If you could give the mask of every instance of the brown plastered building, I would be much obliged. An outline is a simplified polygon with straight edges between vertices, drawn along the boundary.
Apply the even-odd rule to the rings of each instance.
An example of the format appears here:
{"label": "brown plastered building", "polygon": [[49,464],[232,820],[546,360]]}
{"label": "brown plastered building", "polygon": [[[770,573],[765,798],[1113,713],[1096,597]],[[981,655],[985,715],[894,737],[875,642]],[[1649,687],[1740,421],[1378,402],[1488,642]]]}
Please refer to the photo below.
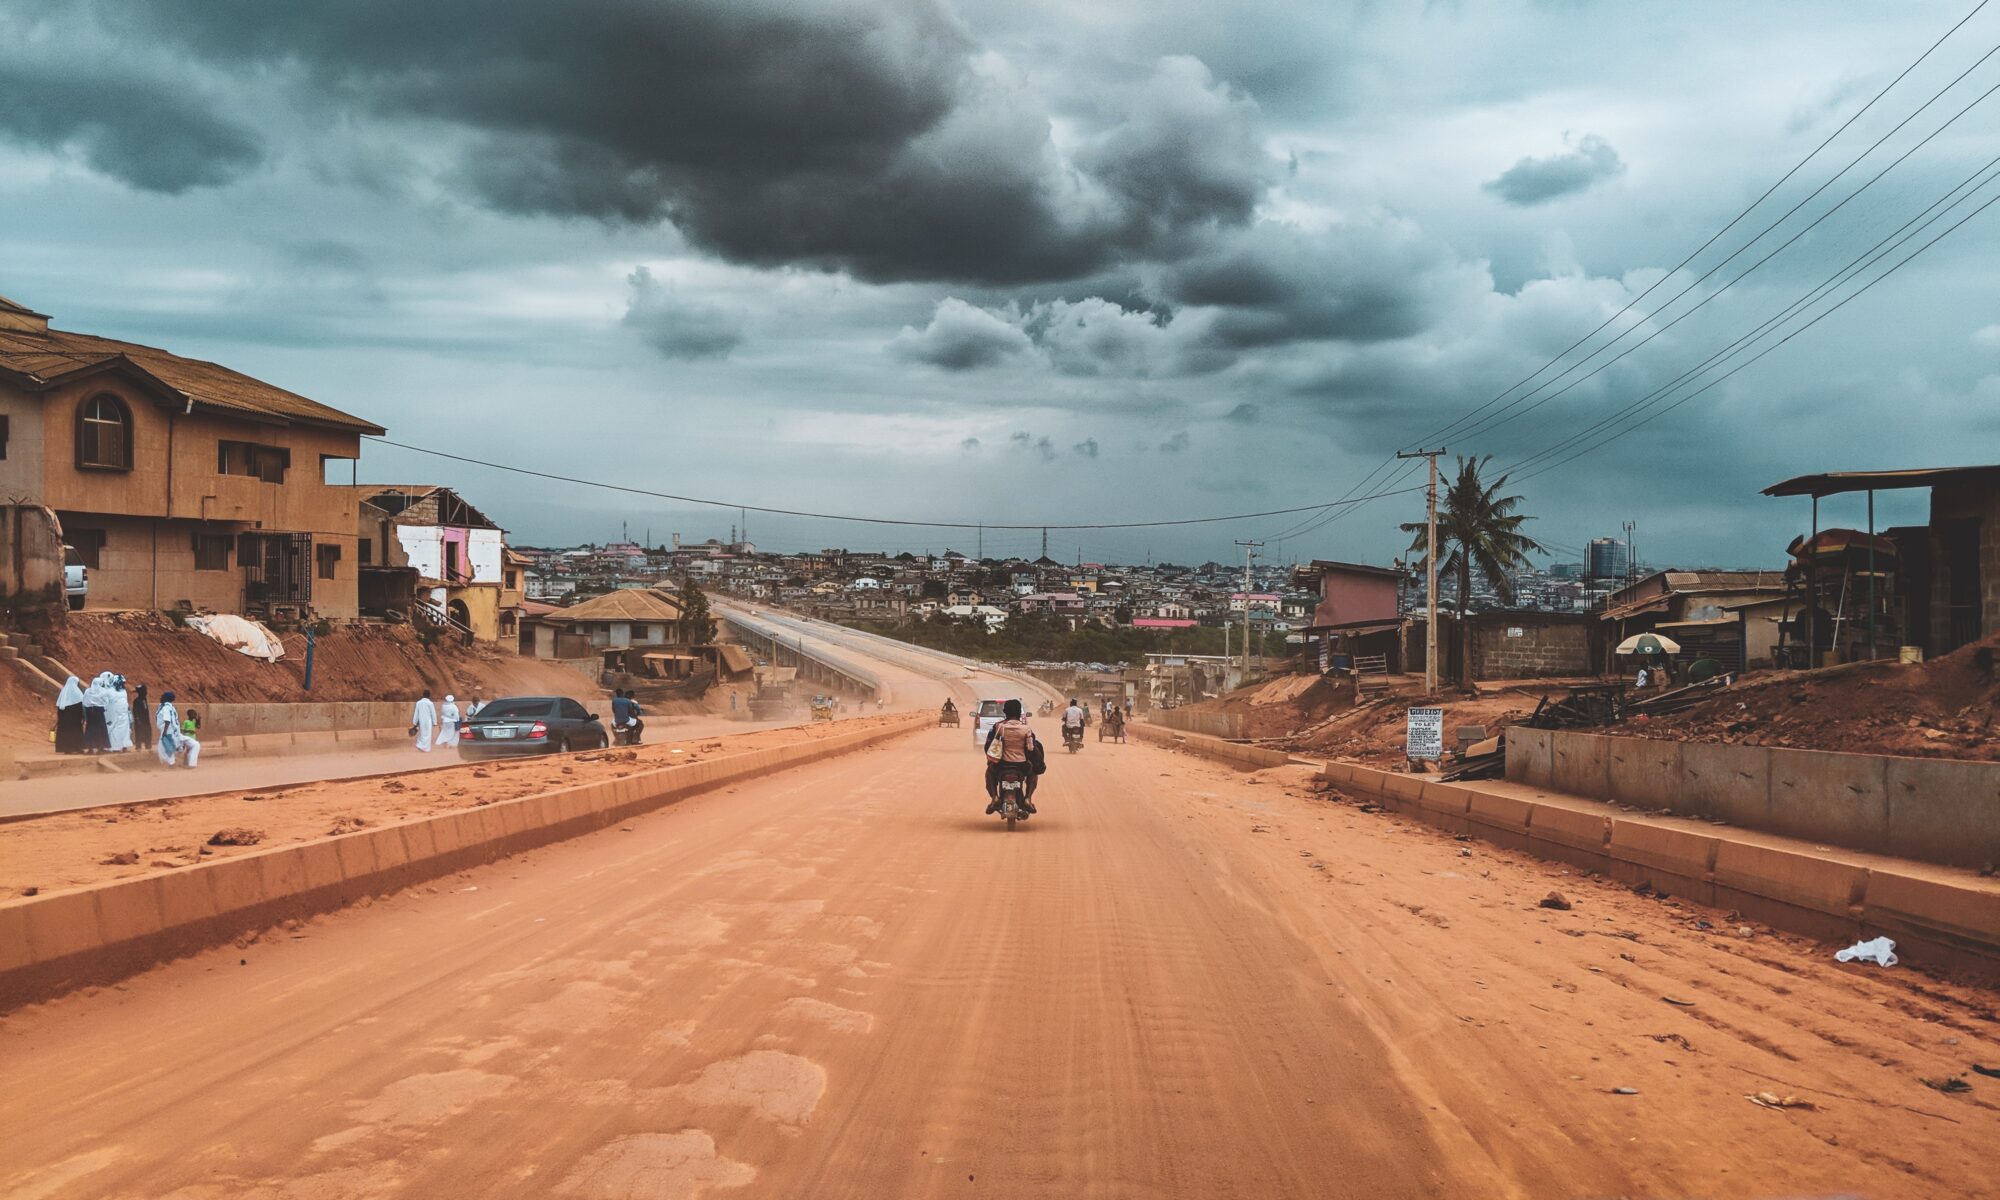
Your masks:
{"label": "brown plastered building", "polygon": [[325,482],[330,464],[358,459],[360,436],[385,432],[381,427],[225,367],[133,343],[52,329],[49,317],[0,296],[0,501],[43,503],[57,512],[65,538],[89,567],[89,609],[178,607],[268,614],[280,610],[345,618],[357,615],[356,498],[351,489]]}

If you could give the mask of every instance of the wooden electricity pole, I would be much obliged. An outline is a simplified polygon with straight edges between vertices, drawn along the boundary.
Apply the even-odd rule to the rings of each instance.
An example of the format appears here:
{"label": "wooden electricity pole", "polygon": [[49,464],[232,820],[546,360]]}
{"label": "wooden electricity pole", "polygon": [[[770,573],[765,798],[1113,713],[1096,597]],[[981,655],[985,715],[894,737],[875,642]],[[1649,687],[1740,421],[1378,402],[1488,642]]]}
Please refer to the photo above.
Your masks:
{"label": "wooden electricity pole", "polygon": [[1251,627],[1250,612],[1252,585],[1252,562],[1256,556],[1256,549],[1263,547],[1264,542],[1238,540],[1234,543],[1245,548],[1246,560],[1243,593],[1243,626],[1244,630],[1242,650],[1243,658],[1242,674],[1239,686],[1248,683],[1250,670]]}
{"label": "wooden electricity pole", "polygon": [[1438,688],[1438,609],[1437,516],[1437,457],[1446,451],[1442,447],[1435,450],[1420,450],[1413,452],[1397,452],[1398,459],[1427,458],[1429,473],[1427,493],[1427,552],[1426,695],[1436,695]]}

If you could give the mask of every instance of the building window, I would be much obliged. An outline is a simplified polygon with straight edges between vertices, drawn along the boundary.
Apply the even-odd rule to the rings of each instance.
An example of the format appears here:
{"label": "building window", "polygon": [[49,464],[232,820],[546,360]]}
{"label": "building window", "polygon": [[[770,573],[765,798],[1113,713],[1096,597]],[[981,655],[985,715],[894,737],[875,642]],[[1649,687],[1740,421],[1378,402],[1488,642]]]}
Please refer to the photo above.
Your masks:
{"label": "building window", "polygon": [[369,565],[373,563],[372,552],[373,540],[368,538],[359,538],[358,543],[358,562],[362,565]]}
{"label": "building window", "polygon": [[336,574],[336,564],[341,560],[341,547],[336,544],[323,544],[315,547],[318,578],[328,580],[334,579]]}
{"label": "building window", "polygon": [[101,529],[72,529],[65,531],[66,541],[77,553],[79,559],[84,566],[92,570],[99,569],[107,537],[106,531]]}
{"label": "building window", "polygon": [[[520,590],[520,571],[511,569],[506,572],[506,589],[511,590]],[[4,436],[0,436],[0,457],[4,457]],[[0,435],[4,435],[4,425],[0,425]],[[0,422],[5,420],[1,417]]]}
{"label": "building window", "polygon": [[232,537],[227,534],[198,534],[193,535],[194,569],[200,571],[223,571],[228,570]]}
{"label": "building window", "polygon": [[0,460],[4,460],[7,456],[7,452],[10,430],[10,419],[8,415],[0,414]]}
{"label": "building window", "polygon": [[454,541],[446,541],[443,546],[444,556],[445,580],[449,583],[464,582],[468,578],[462,566],[463,559],[462,555],[463,547],[461,543]]}
{"label": "building window", "polygon": [[129,470],[131,466],[131,420],[129,411],[119,398],[107,393],[90,397],[78,410],[76,445],[77,467],[87,469]]}
{"label": "building window", "polygon": [[255,477],[269,483],[283,483],[289,466],[290,452],[286,448],[236,441],[218,440],[218,474]]}

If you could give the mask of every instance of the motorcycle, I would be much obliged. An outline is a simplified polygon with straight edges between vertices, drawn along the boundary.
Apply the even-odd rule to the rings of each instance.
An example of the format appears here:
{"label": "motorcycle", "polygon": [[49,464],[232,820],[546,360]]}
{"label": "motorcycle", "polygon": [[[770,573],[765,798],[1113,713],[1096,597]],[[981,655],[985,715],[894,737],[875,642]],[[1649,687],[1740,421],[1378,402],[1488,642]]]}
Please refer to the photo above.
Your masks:
{"label": "motorcycle", "polygon": [[1081,750],[1084,742],[1082,728],[1073,726],[1064,726],[1063,737],[1066,750],[1073,754]]}
{"label": "motorcycle", "polygon": [[1000,769],[994,797],[998,802],[997,814],[1005,821],[1008,829],[1012,830],[1018,821],[1027,820],[1029,813],[1026,804],[1027,772],[1020,764],[1010,764]]}

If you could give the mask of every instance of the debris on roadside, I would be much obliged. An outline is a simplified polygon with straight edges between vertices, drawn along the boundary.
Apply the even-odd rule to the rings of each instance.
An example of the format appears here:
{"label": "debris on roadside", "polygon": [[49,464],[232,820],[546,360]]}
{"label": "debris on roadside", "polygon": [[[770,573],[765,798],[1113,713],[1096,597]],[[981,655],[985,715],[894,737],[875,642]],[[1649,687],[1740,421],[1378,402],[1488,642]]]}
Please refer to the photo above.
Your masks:
{"label": "debris on roadside", "polygon": [[1949,1094],[1967,1093],[1972,1090],[1971,1085],[1961,1077],[1954,1076],[1942,1079],[1935,1079],[1924,1077],[1920,1077],[1919,1081],[1926,1086],[1942,1093]]}
{"label": "debris on roadside", "polygon": [[1560,892],[1552,890],[1538,902],[1538,907],[1563,911],[1570,911],[1574,907]]}
{"label": "debris on roadside", "polygon": [[211,846],[253,846],[263,839],[263,832],[243,827],[221,829],[209,839],[207,844]]}
{"label": "debris on roadside", "polygon": [[1611,1093],[1615,1095],[1626,1096],[1633,1096],[1639,1094],[1638,1089],[1630,1087],[1616,1087],[1611,1089]]}
{"label": "debris on roadside", "polygon": [[116,866],[136,865],[140,859],[137,851],[128,851],[113,854],[101,860],[101,865]]}
{"label": "debris on roadside", "polygon": [[1673,1043],[1689,1053],[1697,1053],[1685,1036],[1678,1033],[1661,1033],[1646,1035],[1652,1040],[1659,1043]]}
{"label": "debris on roadside", "polygon": [[1835,957],[1837,961],[1845,963],[1858,961],[1874,963],[1884,967],[1896,966],[1900,959],[1894,952],[1895,942],[1886,936],[1872,939],[1858,942],[1854,945],[1836,952]]}
{"label": "debris on roadside", "polygon": [[1661,999],[1665,1002],[1669,1004],[1681,1007],[1695,1007],[1695,1001],[1671,996],[1662,996]]}
{"label": "debris on roadside", "polygon": [[1767,1091],[1761,1091],[1751,1095],[1747,1095],[1745,1099],[1762,1107],[1776,1109],[1798,1109],[1808,1111],[1816,1111],[1816,1105],[1791,1095],[1781,1095]]}
{"label": "debris on roadside", "polygon": [[351,815],[344,815],[335,819],[328,831],[328,836],[336,836],[351,833],[366,827],[369,823],[366,819]]}

